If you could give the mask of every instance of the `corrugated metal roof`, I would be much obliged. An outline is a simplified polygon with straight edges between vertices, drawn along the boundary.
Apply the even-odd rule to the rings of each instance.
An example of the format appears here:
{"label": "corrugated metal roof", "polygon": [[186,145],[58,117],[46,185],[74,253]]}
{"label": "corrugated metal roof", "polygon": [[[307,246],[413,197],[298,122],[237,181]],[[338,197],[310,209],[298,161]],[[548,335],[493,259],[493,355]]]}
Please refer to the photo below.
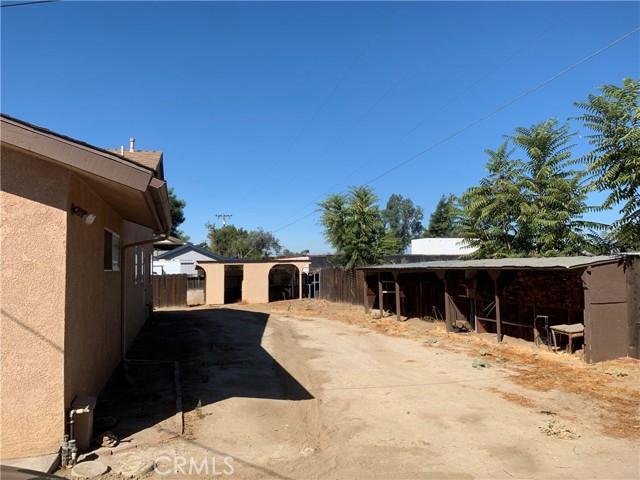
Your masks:
{"label": "corrugated metal roof", "polygon": [[422,262],[407,264],[402,264],[382,265],[358,268],[364,270],[373,270],[386,271],[393,270],[458,269],[549,269],[568,269],[577,268],[602,263],[606,263],[620,260],[620,256],[578,256],[574,257],[558,257],[524,258],[488,259],[480,260],[450,260],[444,261]]}

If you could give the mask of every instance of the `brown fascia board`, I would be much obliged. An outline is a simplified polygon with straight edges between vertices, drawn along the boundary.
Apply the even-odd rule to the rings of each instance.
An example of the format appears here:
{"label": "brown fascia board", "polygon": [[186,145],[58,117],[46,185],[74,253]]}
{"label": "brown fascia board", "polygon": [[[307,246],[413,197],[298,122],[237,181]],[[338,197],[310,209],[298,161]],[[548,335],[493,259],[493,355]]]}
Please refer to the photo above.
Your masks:
{"label": "brown fascia board", "polygon": [[168,233],[172,226],[172,221],[168,193],[167,183],[164,181],[157,178],[152,178],[148,188],[153,202],[154,210],[161,226],[161,231],[164,233]]}
{"label": "brown fascia board", "polygon": [[145,191],[153,174],[153,170],[133,163],[111,154],[35,128],[7,118],[2,117],[1,141],[20,150],[36,155],[49,161],[53,161],[79,173],[91,174],[139,191]]}

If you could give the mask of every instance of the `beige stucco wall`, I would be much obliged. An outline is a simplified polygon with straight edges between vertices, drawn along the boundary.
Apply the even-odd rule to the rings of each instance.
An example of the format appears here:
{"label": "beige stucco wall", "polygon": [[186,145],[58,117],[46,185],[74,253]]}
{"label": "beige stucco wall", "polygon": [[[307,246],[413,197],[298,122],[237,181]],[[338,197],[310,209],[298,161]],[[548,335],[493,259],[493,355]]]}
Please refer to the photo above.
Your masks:
{"label": "beige stucco wall", "polygon": [[248,303],[268,303],[269,299],[269,272],[275,264],[267,263],[257,263],[253,264],[244,264],[244,273],[242,287],[242,300]]}
{"label": "beige stucco wall", "polygon": [[64,399],[63,395],[64,355],[64,326],[66,291],[65,276],[65,254],[67,246],[67,196],[68,174],[64,168],[3,148],[0,154],[0,179],[2,190],[0,194],[0,305],[2,312],[0,328],[0,398],[0,458],[5,459],[56,452],[64,432]]}
{"label": "beige stucco wall", "polygon": [[[146,302],[150,302],[151,290],[147,275],[142,279],[141,255],[139,254],[137,281],[134,272],[136,265],[134,259],[135,247],[126,249],[121,258],[119,271],[105,271],[103,254],[104,234],[105,228],[119,235],[121,248],[128,244],[152,238],[153,233],[150,229],[125,221],[78,177],[71,174],[69,204],[75,204],[97,215],[93,224],[85,225],[78,216],[69,215],[67,271],[67,296],[65,348],[66,352],[65,375],[65,403],[69,406],[77,395],[98,395],[122,358],[122,341],[128,349],[147,318]],[[125,336],[122,335],[121,280],[124,275],[125,281],[124,299],[125,303]],[[137,247],[140,251],[149,252],[152,247],[144,246]],[[148,272],[148,257],[144,255],[146,268]]]}
{"label": "beige stucco wall", "polygon": [[67,298],[65,344],[66,357],[65,366],[65,405],[69,406],[76,395],[97,395],[119,360],[121,339],[120,316],[120,271],[104,271],[103,261],[104,228],[122,236],[122,220],[111,208],[78,177],[72,174],[70,178],[69,205],[75,204],[96,215],[94,223],[86,226],[77,215],[68,215]]}
{"label": "beige stucco wall", "polygon": [[202,264],[198,263],[199,266],[202,267],[205,272],[206,277],[205,286],[205,303],[212,305],[220,305],[224,304],[224,269],[225,265],[220,263],[210,263]]}
{"label": "beige stucco wall", "polygon": [[225,265],[243,266],[242,301],[249,303],[269,303],[269,273],[272,268],[277,265],[295,265],[298,269],[298,276],[302,272],[304,268],[309,268],[310,262],[275,262],[241,263],[226,264],[222,262],[214,262],[204,263],[198,262],[198,266],[205,271],[206,279],[206,292],[205,303],[212,305],[219,305],[224,304],[224,269]]}
{"label": "beige stucco wall", "polygon": [[[124,298],[125,304],[125,349],[129,348],[142,327],[148,318],[151,311],[153,293],[151,272],[152,264],[150,260],[153,250],[153,242],[137,246],[125,249],[123,266],[126,270]],[[146,241],[153,238],[153,230],[130,222],[123,221],[123,246],[128,244]],[[138,275],[136,280],[135,272],[136,263],[134,257],[138,253]]]}

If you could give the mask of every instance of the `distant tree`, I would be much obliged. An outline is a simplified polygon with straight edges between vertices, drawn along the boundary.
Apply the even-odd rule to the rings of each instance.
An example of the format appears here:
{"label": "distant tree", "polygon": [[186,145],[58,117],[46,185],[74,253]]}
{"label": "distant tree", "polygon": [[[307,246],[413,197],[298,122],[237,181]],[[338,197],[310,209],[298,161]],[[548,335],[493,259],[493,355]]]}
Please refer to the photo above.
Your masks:
{"label": "distant tree", "polygon": [[453,195],[446,196],[443,194],[437,204],[435,209],[430,216],[428,227],[421,233],[421,238],[450,238],[459,236],[460,232],[460,228],[458,224],[458,215],[456,207],[456,197]]}
{"label": "distant tree", "polygon": [[244,258],[255,259],[262,259],[274,255],[280,254],[282,248],[278,239],[271,232],[266,232],[261,228],[257,229],[259,230],[251,231],[244,240],[244,246],[246,250],[242,255]]}
{"label": "distant tree", "polygon": [[621,204],[620,217],[613,224],[612,238],[624,249],[640,249],[640,80],[635,81],[630,78],[624,78],[622,86],[606,85],[599,87],[602,95],[589,94],[587,102],[577,102],[575,105],[587,112],[578,118],[583,121],[584,126],[594,133],[586,137],[594,149],[580,159],[587,165],[587,172],[591,175],[595,188],[601,191],[610,191],[601,208],[605,210]]}
{"label": "distant tree", "polygon": [[352,187],[346,195],[333,194],[328,196],[326,200],[319,204],[322,213],[321,220],[321,225],[325,228],[324,233],[326,238],[336,251],[334,261],[348,269],[360,266],[382,264],[383,255],[397,251],[399,244],[397,239],[385,228],[377,202],[378,198],[374,191],[370,187]]}
{"label": "distant tree", "polygon": [[278,239],[271,232],[265,232],[262,228],[252,231],[248,231],[243,228],[238,228],[233,225],[226,225],[220,228],[216,228],[215,224],[207,223],[206,227],[209,231],[207,236],[209,240],[209,250],[222,256],[235,258],[258,259],[262,259],[272,255],[278,255],[281,251],[281,247]]}
{"label": "distant tree", "polygon": [[305,256],[309,255],[309,250],[307,249],[297,252],[287,249],[289,248],[284,248],[281,254],[283,256],[291,257],[300,256]]}
{"label": "distant tree", "polygon": [[387,202],[386,207],[381,213],[381,217],[388,232],[398,239],[399,244],[396,253],[402,253],[410,244],[412,239],[417,237],[423,230],[423,226],[421,222],[424,214],[422,208],[414,205],[412,200],[408,198],[404,198],[398,194],[392,194]]}
{"label": "distant tree", "polygon": [[186,200],[178,199],[174,192],[174,188],[169,188],[168,192],[170,209],[172,222],[172,226],[169,235],[188,241],[190,236],[185,235],[185,233],[177,228],[180,225],[185,221],[184,210],[186,206]]}
{"label": "distant tree", "polygon": [[244,241],[249,234],[244,228],[238,228],[233,225],[226,225],[218,229],[215,224],[208,223],[205,225],[208,230],[207,237],[209,241],[209,249],[216,254],[226,257],[233,257],[240,258],[244,250]]}

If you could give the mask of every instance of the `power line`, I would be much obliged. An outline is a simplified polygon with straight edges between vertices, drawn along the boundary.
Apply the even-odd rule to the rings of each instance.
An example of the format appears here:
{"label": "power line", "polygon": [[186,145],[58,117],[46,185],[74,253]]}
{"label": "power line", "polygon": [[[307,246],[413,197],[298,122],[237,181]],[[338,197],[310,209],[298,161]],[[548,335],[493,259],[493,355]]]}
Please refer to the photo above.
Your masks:
{"label": "power line", "polygon": [[276,160],[267,171],[236,205],[243,203],[265,180],[273,171],[276,167],[286,156],[291,150],[318,115],[330,99],[339,88],[352,70],[374,42],[393,15],[396,11],[392,11],[379,28],[373,37],[358,55],[319,106],[311,117],[289,145],[282,155],[276,159]]}
{"label": "power line", "polygon": [[[535,37],[467,87],[443,106],[422,120],[408,131],[380,152],[359,166],[354,170],[333,185],[328,189],[331,190],[341,184],[371,162],[386,152],[426,122],[445,109],[471,90],[477,85],[533,44],[572,14],[574,10],[570,10],[559,18],[552,24]],[[329,151],[349,132],[361,121],[392,91],[400,85],[419,64],[423,62],[425,58],[435,50],[435,46],[424,55],[392,86],[361,116],[353,123],[327,148],[317,157],[309,163],[305,163],[305,167],[310,166],[317,162]],[[288,182],[289,183],[301,176],[308,168],[303,168],[296,173]],[[442,44],[446,38],[450,36],[454,29],[452,27],[442,38],[438,45]],[[282,187],[277,193],[286,187]]]}
{"label": "power line", "polygon": [[[376,100],[370,107],[334,140],[323,152],[310,162],[305,164],[305,166],[315,164],[323,157],[358,124],[371,113],[374,109],[414,71],[430,54],[436,50],[436,47],[441,45],[446,39],[450,37],[454,29],[452,27],[446,34],[440,37],[440,41],[431,48],[414,63],[396,82],[385,91],[383,95]],[[290,183],[305,173],[307,169],[303,168],[296,173],[293,177],[289,179],[286,183]],[[284,186],[279,190],[274,193],[281,191],[285,188]]]}
{"label": "power line", "polygon": [[[395,171],[419,157],[432,150],[501,111],[505,109],[574,69],[609,49],[640,31],[640,28],[636,28],[603,47],[558,73],[550,77],[546,80],[474,121],[444,138],[396,165],[365,183],[365,185],[369,185]],[[291,226],[309,217],[315,213],[315,209],[314,211],[297,219],[278,229],[273,231],[275,233]]]}
{"label": "power line", "polygon": [[[460,93],[453,98],[440,108],[423,119],[381,151],[357,167],[350,173],[327,189],[332,190],[337,187],[364,167],[388,151],[394,146],[426,122],[442,111],[471,90],[477,85],[502,67],[554,28],[568,17],[574,11],[569,11],[550,26],[524,45],[493,68],[469,85]],[[408,74],[425,58],[422,58],[418,63],[414,65],[410,71],[398,82],[392,88],[394,88],[405,79]],[[305,208],[304,206],[286,218],[292,218]],[[317,197],[311,204],[318,202],[321,197]],[[390,90],[388,90],[383,97],[387,95]],[[372,107],[365,115],[369,113],[373,108]],[[375,106],[380,102],[376,102]],[[452,32],[452,29],[447,36]],[[327,152],[328,148],[323,154]],[[345,131],[340,138],[344,135]],[[320,158],[319,156],[316,161]]]}
{"label": "power line", "polygon": [[63,0],[33,0],[35,1],[30,1],[18,3],[0,5],[0,8],[11,7],[24,6],[37,4],[48,3],[52,3],[61,1]]}
{"label": "power line", "polygon": [[368,185],[374,182],[407,164],[413,160],[419,157],[485,120],[515,103],[525,97],[538,90],[554,80],[562,76],[572,70],[631,36],[640,32],[640,28],[637,28],[604,47],[586,57],[560,72],[515,98],[453,133],[422,151],[416,154],[404,161],[398,164],[364,184]]}

